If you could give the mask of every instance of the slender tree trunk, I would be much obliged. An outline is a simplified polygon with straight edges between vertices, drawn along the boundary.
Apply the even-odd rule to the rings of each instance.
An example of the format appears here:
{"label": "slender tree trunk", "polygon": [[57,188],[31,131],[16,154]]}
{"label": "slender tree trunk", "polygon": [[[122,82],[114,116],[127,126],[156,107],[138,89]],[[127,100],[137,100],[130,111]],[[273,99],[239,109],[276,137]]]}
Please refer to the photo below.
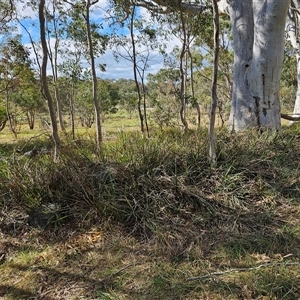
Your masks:
{"label": "slender tree trunk", "polygon": [[150,136],[149,128],[148,124],[147,111],[146,94],[145,85],[143,78],[144,78],[142,75],[142,80],[141,85],[142,83],[143,99],[143,114],[147,135],[149,139]]}
{"label": "slender tree trunk", "polygon": [[180,11],[181,20],[181,24],[183,32],[182,43],[182,47],[180,55],[180,67],[179,65],[180,73],[180,99],[181,103],[180,112],[180,118],[185,130],[189,129],[188,128],[188,123],[186,119],[186,99],[187,91],[186,93],[187,72],[185,62],[188,44],[187,37],[186,20],[185,22],[184,16],[182,11]]}
{"label": "slender tree trunk", "polygon": [[35,114],[33,110],[30,110],[26,112],[27,121],[29,126],[29,129],[32,130],[34,129],[35,115]]}
{"label": "slender tree trunk", "polygon": [[70,113],[71,123],[71,127],[72,137],[74,141],[75,139],[75,120],[74,103],[74,96],[75,92],[74,83],[72,80],[71,84],[71,88],[70,101],[69,106],[70,104]]}
{"label": "slender tree trunk", "polygon": [[52,98],[51,94],[49,90],[47,79],[47,69],[48,49],[46,40],[45,29],[45,18],[44,14],[45,0],[40,0],[39,7],[40,35],[43,55],[42,59],[41,72],[41,81],[42,91],[45,98],[47,100],[50,117],[51,118],[52,134],[55,146],[54,153],[54,160],[57,162],[60,151],[61,145],[60,138],[58,133],[58,129],[55,112]]}
{"label": "slender tree trunk", "polygon": [[190,62],[190,67],[191,85],[191,93],[195,108],[196,108],[197,114],[197,127],[200,128],[201,116],[201,111],[200,106],[195,96],[194,79],[194,74],[193,59],[192,54],[190,50],[190,48],[188,45],[188,54]]}
{"label": "slender tree trunk", "polygon": [[[299,13],[300,7],[300,1],[298,0],[292,0],[291,5],[290,11],[288,15],[289,17],[288,34],[291,44],[294,49],[296,53],[297,69],[297,88],[295,104],[294,103],[293,117],[299,117],[300,115],[300,17]],[[292,120],[289,124],[293,124],[296,120]]]}
{"label": "slender tree trunk", "polygon": [[141,132],[144,133],[145,131],[144,119],[144,115],[142,109],[141,110],[142,100],[142,95],[140,87],[138,80],[137,69],[136,51],[134,35],[134,21],[135,7],[133,7],[132,10],[130,26],[130,34],[131,38],[132,48],[133,54],[132,52],[133,64],[134,80],[136,85],[138,97],[138,112],[140,120],[140,124]]}
{"label": "slender tree trunk", "polygon": [[214,54],[213,69],[212,86],[211,90],[212,100],[210,115],[209,132],[209,160],[211,165],[215,165],[217,157],[216,152],[216,144],[214,128],[215,126],[215,122],[217,103],[217,79],[218,69],[219,47],[219,18],[218,5],[217,0],[213,0],[213,9],[214,31]]}
{"label": "slender tree trunk", "polygon": [[49,46],[48,51],[52,71],[54,90],[54,97],[56,104],[56,108],[59,126],[62,131],[65,131],[65,128],[63,120],[62,108],[58,85],[57,80],[58,82],[58,69],[57,64],[58,54],[59,40],[57,24],[56,13],[55,1],[54,0],[52,4],[53,12],[52,10],[53,18],[53,24],[55,40],[54,48],[54,52],[53,54],[52,49],[50,43],[51,39],[49,36],[48,43]]}
{"label": "slender tree trunk", "polygon": [[253,127],[262,130],[269,129],[276,130],[281,128],[280,117],[279,86],[283,62],[284,48],[284,35],[287,12],[290,0],[266,0],[262,1],[242,0],[231,0],[228,5],[233,30],[234,64],[234,72],[232,104],[230,119],[230,126],[232,130],[238,131]]}
{"label": "slender tree trunk", "polygon": [[5,119],[0,121],[0,133],[5,127],[6,123],[8,120],[7,116],[6,115]]}
{"label": "slender tree trunk", "polygon": [[97,78],[96,74],[95,61],[93,47],[91,34],[90,23],[90,8],[91,4],[90,0],[86,0],[86,29],[87,37],[89,52],[91,66],[92,74],[92,80],[93,100],[95,112],[96,134],[96,139],[97,143],[98,151],[100,150],[103,138],[102,136],[101,121],[101,113],[100,106],[97,95]]}
{"label": "slender tree trunk", "polygon": [[54,82],[54,95],[56,104],[56,108],[58,119],[60,129],[64,132],[66,130],[63,119],[62,108],[60,99],[59,90],[57,84],[57,78]]}
{"label": "slender tree trunk", "polygon": [[[297,52],[296,56],[297,62],[297,90],[295,103],[293,112],[293,116],[295,117],[299,117],[300,115],[300,56]],[[292,122],[293,124],[293,121]]]}
{"label": "slender tree trunk", "polygon": [[6,86],[5,93],[6,97],[5,98],[5,102],[7,118],[9,122],[9,127],[14,136],[15,139],[17,139],[17,133],[15,129],[15,127],[13,123],[12,117],[9,109],[9,97],[8,86]]}
{"label": "slender tree trunk", "polygon": [[[55,42],[54,54],[53,71],[54,87],[55,87],[54,92],[54,94],[56,102],[57,113],[60,127],[62,131],[66,130],[64,125],[62,107],[61,102],[58,85],[58,68],[57,64],[58,54],[59,40],[57,24],[57,19],[56,21],[54,16],[54,24]],[[55,5],[53,2],[54,11],[54,15],[55,15]]]}

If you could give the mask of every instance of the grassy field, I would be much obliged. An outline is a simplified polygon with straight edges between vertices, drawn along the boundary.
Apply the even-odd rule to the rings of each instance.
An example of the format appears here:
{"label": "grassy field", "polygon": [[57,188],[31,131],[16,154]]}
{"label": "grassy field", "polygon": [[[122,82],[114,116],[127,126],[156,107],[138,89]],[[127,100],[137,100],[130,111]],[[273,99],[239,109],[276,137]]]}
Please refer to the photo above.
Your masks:
{"label": "grassy field", "polygon": [[[133,114],[133,118],[129,118],[128,113],[123,110],[119,110],[116,114],[112,114],[105,118],[105,121],[103,125],[103,132],[104,138],[113,136],[121,132],[135,131],[139,130],[139,120],[137,114]],[[40,136],[42,134],[47,135],[51,135],[51,129],[46,126],[44,122],[41,121],[40,117],[44,119],[49,119],[43,115],[36,117],[36,122],[34,130],[30,130],[26,122],[21,122],[17,127],[17,132],[18,140],[27,140],[36,136]],[[75,131],[76,138],[84,137],[85,139],[89,138],[93,139],[95,130],[93,125],[92,128],[82,127],[77,121]],[[16,142],[12,133],[7,125],[4,130],[0,132],[0,142],[3,143],[8,142],[6,143]],[[66,128],[68,133],[70,133],[71,129],[70,119],[66,119]]]}
{"label": "grassy field", "polygon": [[[46,132],[29,140],[30,134],[13,143],[7,143],[1,137],[0,169],[0,299],[164,299],[168,300],[185,299],[300,299],[300,168],[300,129],[297,125],[285,128],[279,133],[257,135],[254,131],[233,136],[222,129],[218,129],[218,166],[212,169],[207,160],[207,130],[192,130],[188,132],[173,129],[153,132],[149,139],[122,126],[122,116],[115,122],[107,120],[106,127],[107,135],[115,137],[105,142],[100,156],[94,153],[95,146],[92,138],[85,138],[84,132],[78,131],[79,140],[71,141],[65,138],[59,163],[53,163],[51,156],[46,154],[29,157],[23,153],[33,148],[49,148],[53,142]],[[23,149],[20,154],[15,149]],[[132,128],[138,124],[132,123]]]}
{"label": "grassy field", "polygon": [[[102,130],[104,139],[110,139],[123,132],[131,132],[140,131],[140,121],[137,112],[133,113],[131,118],[125,110],[119,109],[116,113],[105,116],[102,126]],[[26,141],[31,138],[42,135],[51,135],[51,129],[45,125],[41,118],[45,120],[50,118],[44,115],[40,116],[36,116],[36,124],[34,130],[30,130],[26,122],[24,121],[17,126],[17,140],[24,140]],[[92,139],[94,138],[95,130],[94,125],[90,128],[81,126],[78,120],[75,127],[75,134],[76,138]],[[16,141],[13,134],[10,130],[8,124],[3,131],[0,131],[0,143],[15,143]],[[158,129],[158,126],[152,116],[151,118],[151,110],[148,114],[148,120],[150,131]],[[204,114],[201,119],[201,126],[207,129],[209,122],[208,115]],[[70,118],[65,118],[67,133],[69,136],[71,129]],[[178,128],[182,128],[179,116],[178,119],[173,122]],[[220,127],[222,123],[218,115],[216,118],[216,127]],[[196,117],[193,110],[189,116],[189,120],[194,120]],[[195,124],[190,123],[190,128],[196,128]]]}

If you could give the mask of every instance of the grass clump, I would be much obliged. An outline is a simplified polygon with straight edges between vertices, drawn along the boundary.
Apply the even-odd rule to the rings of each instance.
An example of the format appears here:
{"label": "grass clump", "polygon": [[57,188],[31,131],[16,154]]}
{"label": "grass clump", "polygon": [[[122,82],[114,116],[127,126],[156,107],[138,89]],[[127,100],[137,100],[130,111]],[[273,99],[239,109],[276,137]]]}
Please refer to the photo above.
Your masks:
{"label": "grass clump", "polygon": [[[218,166],[210,168],[207,157],[207,133],[201,130],[185,132],[177,130],[168,130],[154,133],[149,139],[137,133],[120,133],[116,139],[104,143],[100,154],[95,154],[93,141],[65,142],[58,163],[53,163],[51,156],[40,151],[38,155],[30,157],[17,153],[13,147],[7,149],[2,153],[0,177],[1,210],[0,221],[3,243],[0,248],[0,266],[3,284],[0,288],[0,296],[26,298],[36,296],[42,297],[44,292],[52,299],[60,299],[63,295],[69,299],[185,299],[263,299],[294,299],[300,296],[297,273],[300,249],[299,194],[300,183],[299,166],[296,162],[300,154],[299,140],[293,129],[285,129],[282,133],[257,135],[252,132],[244,133],[237,136],[224,131],[218,131]],[[26,145],[26,150],[48,148],[47,140]],[[18,285],[13,284],[22,274],[26,274]],[[48,279],[41,281],[34,275],[38,271],[40,277]],[[187,280],[199,276],[198,280]],[[28,259],[23,258],[28,253]]]}

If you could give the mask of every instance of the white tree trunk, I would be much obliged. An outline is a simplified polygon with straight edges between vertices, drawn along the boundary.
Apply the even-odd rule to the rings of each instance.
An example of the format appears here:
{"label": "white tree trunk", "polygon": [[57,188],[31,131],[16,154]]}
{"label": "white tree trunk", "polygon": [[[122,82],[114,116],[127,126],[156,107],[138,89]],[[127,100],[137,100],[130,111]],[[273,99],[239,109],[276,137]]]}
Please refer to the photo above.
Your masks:
{"label": "white tree trunk", "polygon": [[235,1],[228,8],[232,25],[234,44],[233,42],[234,54],[234,63],[233,84],[232,101],[231,105],[230,124],[233,130],[238,130],[246,127],[253,122],[253,117],[247,112],[253,109],[251,106],[251,98],[248,91],[248,86],[245,79],[245,75],[249,69],[249,65],[252,58],[252,50],[254,38],[254,34],[253,30],[254,26],[253,21],[253,16],[250,12],[252,11],[252,6],[251,1]]}
{"label": "white tree trunk", "polygon": [[100,151],[103,139],[101,125],[101,113],[100,106],[97,94],[97,79],[95,62],[94,51],[93,47],[91,31],[90,16],[90,12],[91,6],[97,2],[92,2],[92,4],[90,0],[87,0],[85,9],[86,9],[85,15],[87,40],[88,45],[88,49],[91,67],[92,75],[92,88],[93,100],[95,115],[96,134],[97,150]]}
{"label": "white tree trunk", "polygon": [[213,7],[214,29],[214,59],[213,68],[212,85],[211,89],[212,101],[210,114],[209,133],[209,160],[212,166],[216,165],[217,156],[216,151],[215,128],[215,120],[217,104],[217,81],[218,71],[219,49],[219,14],[217,0],[212,0]]}
{"label": "white tree trunk", "polygon": [[[295,103],[293,113],[293,117],[299,117],[300,115],[300,54],[298,53],[296,54],[297,64],[297,90]],[[291,123],[294,123],[294,121],[291,121]],[[300,50],[299,48],[298,52]]]}
{"label": "white tree trunk", "polygon": [[54,151],[54,161],[58,161],[59,155],[61,148],[61,143],[60,138],[58,133],[58,129],[56,117],[52,97],[48,86],[47,77],[47,72],[48,50],[45,32],[45,13],[44,15],[45,0],[40,0],[39,7],[40,36],[43,54],[42,59],[42,63],[40,72],[40,76],[43,95],[47,101],[48,105],[49,113],[51,119],[52,135],[54,142],[55,146]]}
{"label": "white tree trunk", "polygon": [[[300,115],[300,31],[299,33],[300,27],[300,17],[299,13],[300,5],[300,1],[298,0],[292,0],[292,2],[291,9],[289,14],[288,29],[287,31],[290,42],[296,53],[297,69],[297,90],[295,103],[293,113],[293,117],[299,117]],[[290,124],[294,123],[296,121],[291,121]]]}
{"label": "white tree trunk", "polygon": [[258,1],[246,0],[232,0],[229,4],[228,8],[231,20],[233,31],[234,64],[233,87],[232,105],[230,119],[230,126],[232,130],[239,131],[254,127],[260,130],[269,129],[276,130],[281,128],[280,117],[279,84],[282,69],[284,54],[284,39],[285,23],[290,0],[262,0]]}

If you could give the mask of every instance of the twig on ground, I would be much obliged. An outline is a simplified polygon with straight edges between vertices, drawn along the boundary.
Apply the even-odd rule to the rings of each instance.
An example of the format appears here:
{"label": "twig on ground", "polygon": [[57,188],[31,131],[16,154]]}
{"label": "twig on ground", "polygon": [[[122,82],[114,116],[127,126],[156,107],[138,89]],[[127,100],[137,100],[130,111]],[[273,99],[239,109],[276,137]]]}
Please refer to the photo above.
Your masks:
{"label": "twig on ground", "polygon": [[267,262],[269,263],[262,264],[255,267],[243,268],[236,268],[228,270],[222,271],[213,272],[206,275],[199,276],[187,278],[187,281],[198,280],[209,278],[215,276],[220,276],[225,275],[230,273],[239,272],[245,272],[260,269],[260,268],[277,266],[281,265],[282,266],[288,266],[299,265],[300,267],[300,263],[298,262],[285,262],[287,263],[279,262],[274,263],[270,262]]}
{"label": "twig on ground", "polygon": [[43,135],[47,135],[47,133],[43,132],[44,133],[33,135],[35,136],[30,137],[22,147],[22,148],[17,149],[16,152],[21,153],[22,153],[23,150],[27,145],[30,141]]}

